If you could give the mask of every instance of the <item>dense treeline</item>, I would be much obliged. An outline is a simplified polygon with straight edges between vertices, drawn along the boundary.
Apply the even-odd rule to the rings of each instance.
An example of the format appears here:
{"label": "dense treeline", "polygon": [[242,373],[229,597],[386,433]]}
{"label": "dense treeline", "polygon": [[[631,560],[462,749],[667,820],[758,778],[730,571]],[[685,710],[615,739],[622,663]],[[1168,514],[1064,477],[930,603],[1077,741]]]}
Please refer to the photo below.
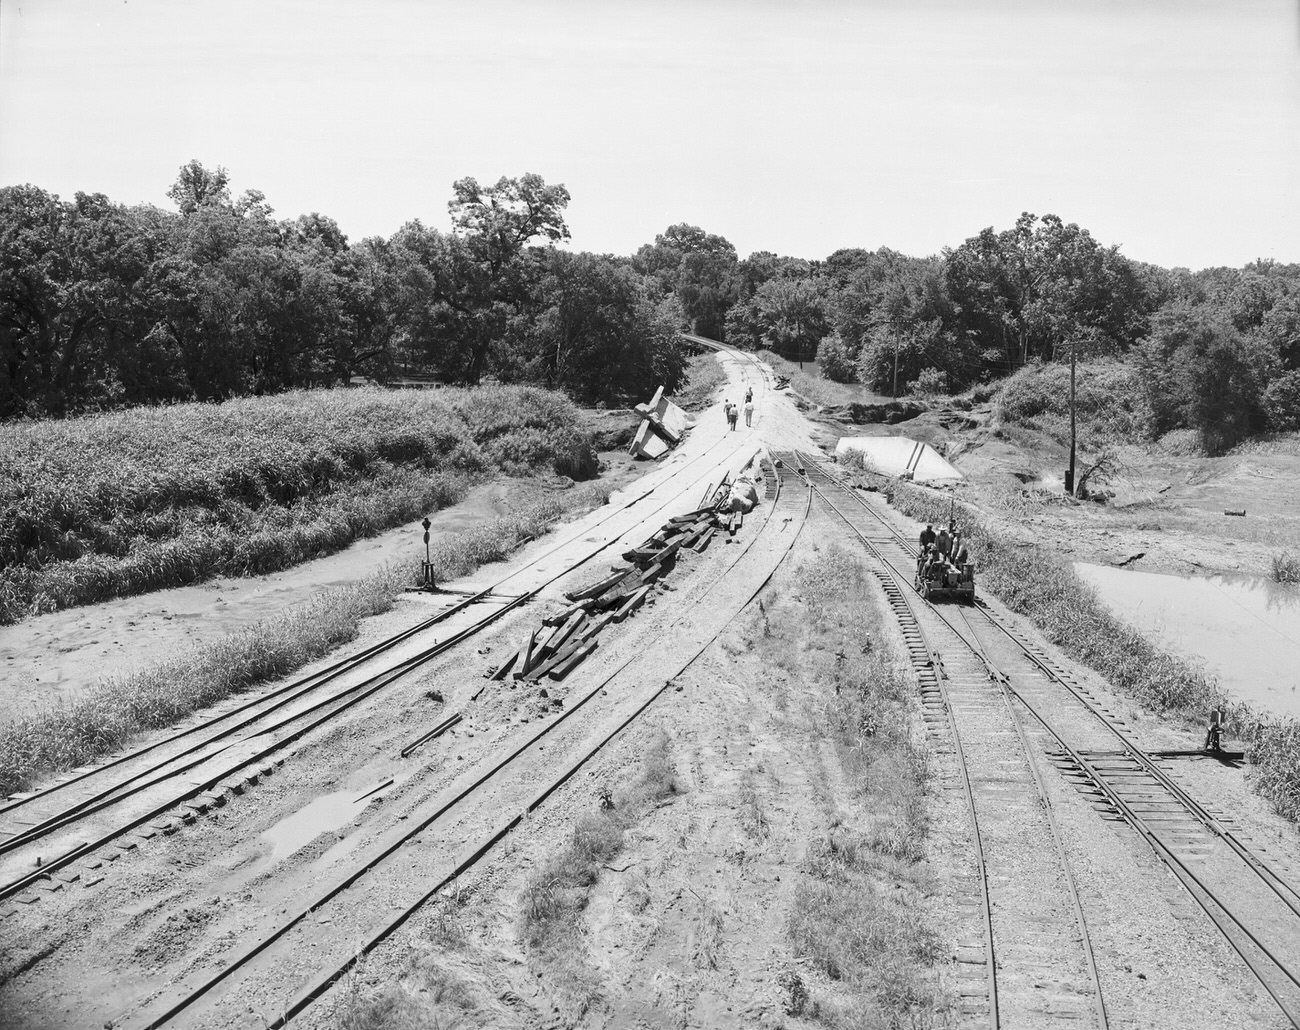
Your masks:
{"label": "dense treeline", "polygon": [[31,416],[177,399],[210,399],[343,382],[360,374],[383,382],[411,374],[475,383],[483,376],[560,387],[581,399],[616,399],[655,382],[678,383],[684,360],[675,333],[682,328],[795,358],[818,358],[823,375],[886,393],[958,391],[1037,362],[1115,358],[1133,368],[1141,428],[1154,438],[1174,430],[1193,430],[1215,452],[1251,434],[1300,428],[1300,266],[1261,261],[1239,269],[1171,270],[1136,262],[1059,217],[1024,214],[1007,230],[988,228],[938,256],[916,258],[890,250],[844,249],[816,262],[759,251],[742,260],[728,240],[685,223],[671,226],[630,257],[567,252],[553,246],[569,237],[563,214],[570,194],[532,174],[483,187],[469,177],[453,184],[449,233],[412,220],[391,237],[349,242],[332,220],[318,213],[278,222],[259,191],[232,198],[226,172],[189,163],[169,192],[179,211],[117,205],[97,193],[65,202],[31,185],[0,189],[0,417]]}
{"label": "dense treeline", "polygon": [[1068,361],[1072,351],[1081,359],[1115,358],[1133,367],[1139,425],[1151,439],[1180,428],[1194,431],[1212,454],[1254,433],[1300,429],[1300,266],[1261,260],[1240,269],[1170,270],[1129,260],[1114,247],[1102,247],[1088,232],[1051,214],[1040,219],[1026,212],[1008,231],[987,229],[937,257],[914,258],[889,250],[842,250],[813,263],[761,253],[735,263],[730,280],[736,300],[725,321],[730,342],[767,347],[789,357],[818,357],[823,376],[843,382],[858,381],[881,393],[957,391],[1007,375],[1031,363]]}
{"label": "dense treeline", "polygon": [[656,380],[675,384],[685,363],[675,333],[685,323],[675,300],[625,258],[567,253],[550,246],[569,236],[563,217],[568,191],[533,174],[483,187],[470,177],[454,183],[449,233],[411,221],[389,239],[369,238],[351,245],[333,220],[318,213],[277,221],[260,191],[232,197],[227,173],[190,162],[168,192],[179,211],[115,204],[101,194],[78,194],[69,202],[31,185],[0,188],[0,417],[59,415],[82,410],[186,399],[208,400],[346,382],[359,375],[384,381],[414,373],[452,382],[477,382],[488,368],[501,379],[558,386],[583,399],[612,398]]}

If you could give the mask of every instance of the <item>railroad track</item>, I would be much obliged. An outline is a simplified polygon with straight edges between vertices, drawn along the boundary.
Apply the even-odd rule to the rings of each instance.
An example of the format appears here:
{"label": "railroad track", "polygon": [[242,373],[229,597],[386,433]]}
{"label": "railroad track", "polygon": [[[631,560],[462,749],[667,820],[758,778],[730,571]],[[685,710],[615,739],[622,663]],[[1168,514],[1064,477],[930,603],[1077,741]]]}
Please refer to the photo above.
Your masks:
{"label": "railroad track", "polygon": [[[283,1027],[328,992],[350,969],[406,923],[434,897],[467,872],[661,698],[764,588],[791,550],[807,518],[813,492],[808,489],[795,533],[775,514],[799,505],[790,499],[789,483],[800,482],[787,471],[777,475],[775,496],[760,527],[715,574],[711,582],[661,635],[685,637],[690,643],[684,652],[660,661],[640,649],[592,682],[546,725],[448,797],[436,799],[397,834],[386,839],[327,888],[295,906],[294,912],[244,946],[238,955],[167,997],[149,1014],[126,1013],[111,1021],[114,1026],[164,1027],[183,1015],[195,1025],[208,1025],[202,1014],[192,1010],[206,999],[212,1004],[241,985],[247,998],[261,993],[247,986],[248,978],[277,968],[294,937],[310,936],[310,953],[323,959],[291,1000],[277,1006],[269,1027]],[[450,859],[439,855],[423,867],[438,870],[427,876],[403,869],[399,879],[417,892],[393,912],[392,898],[383,892],[399,858],[408,858],[433,827],[449,820],[479,800],[479,792],[537,749],[588,707],[615,709],[620,717],[610,731],[603,731],[557,772],[550,768],[539,789],[536,777],[518,773],[530,798]],[[358,934],[356,927],[323,929],[314,919],[346,891],[354,911],[390,911],[389,915]],[[744,571],[743,602],[727,615],[710,604],[711,595],[762,542],[761,555]],[[357,903],[357,893],[370,886],[389,901],[368,906]]]}
{"label": "railroad track", "polygon": [[[923,603],[910,587],[916,551],[906,537],[872,505],[811,460],[799,459],[812,488],[830,505],[876,557],[888,596],[903,595],[908,610],[923,611],[931,625],[930,641],[941,640],[946,667],[947,712],[950,719],[988,720],[993,710],[1005,711],[1042,797],[1043,788],[1034,748],[1028,744],[1022,713],[1055,750],[1049,759],[1104,813],[1121,818],[1139,834],[1203,910],[1291,1023],[1300,1027],[1300,893],[1234,833],[1230,826],[1199,803],[1136,741],[1130,731],[1065,669],[1023,636],[1001,614],[982,601],[969,608]],[[954,684],[970,690],[982,678],[984,686],[970,695],[971,706],[952,697]],[[847,512],[827,497],[831,493],[853,500]],[[1104,1026],[1105,1014],[1098,981],[1098,1016]],[[1076,890],[1072,891],[1080,924],[1083,916]],[[980,734],[998,732],[993,725],[978,728]]]}
{"label": "railroad track", "polygon": [[[28,903],[75,882],[98,882],[104,866],[69,875],[67,869],[122,840],[126,847],[110,854],[111,861],[159,833],[170,833],[215,808],[275,771],[287,751],[301,740],[405,676],[466,641],[617,544],[634,526],[619,528],[603,543],[597,538],[581,557],[543,574],[543,579],[513,593],[509,587],[545,565],[547,560],[606,525],[632,513],[638,526],[717,475],[706,458],[728,442],[722,437],[698,455],[663,474],[594,523],[586,523],[509,576],[412,627],[312,673],[248,699],[232,701],[157,740],[96,766],[80,769],[38,791],[12,796],[0,807],[0,824],[8,828],[0,837],[0,899]],[[488,609],[440,641],[416,647],[420,635],[479,608]],[[661,486],[680,479],[684,487],[671,499],[643,512],[636,508]],[[381,669],[361,675],[365,667],[388,658]],[[414,650],[394,662],[391,657],[404,645]]]}

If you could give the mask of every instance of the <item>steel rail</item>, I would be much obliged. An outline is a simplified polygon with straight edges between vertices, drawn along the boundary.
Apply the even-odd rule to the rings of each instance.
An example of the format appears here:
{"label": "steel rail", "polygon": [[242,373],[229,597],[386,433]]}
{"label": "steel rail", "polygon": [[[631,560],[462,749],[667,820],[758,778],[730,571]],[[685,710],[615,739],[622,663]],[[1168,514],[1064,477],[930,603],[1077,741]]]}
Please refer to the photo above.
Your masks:
{"label": "steel rail", "polygon": [[[1064,847],[1063,838],[1047,791],[1045,782],[1021,720],[1012,702],[1004,677],[995,677],[1002,697],[1035,784],[1040,803],[1048,821],[1059,864],[1067,880],[1071,902],[1084,944],[1084,954],[1090,978],[1094,986],[1098,1018],[1100,1030],[1108,1030],[1109,1025],[1104,996],[1077,883]],[[985,667],[991,670],[993,666],[981,644],[978,654]],[[959,613],[965,620],[965,613],[959,609]]]}
{"label": "steel rail", "polygon": [[[1300,1027],[1300,1009],[1282,998],[1254,959],[1232,931],[1238,933],[1263,954],[1280,974],[1300,990],[1300,976],[1290,970],[1228,907],[1215,891],[1205,885],[1122,796],[1086,756],[1068,743],[1060,733],[1025,696],[1012,685],[1004,673],[985,659],[990,672],[1013,697],[1018,700],[1070,758],[1090,777],[1113,807],[1121,813],[1196,900],[1294,1027]],[[951,623],[943,613],[936,610],[936,614],[976,653],[981,653]]]}
{"label": "steel rail", "polygon": [[[973,605],[986,621],[1008,638],[1020,651],[1052,681],[1063,687],[1108,731],[1117,739],[1125,752],[1168,793],[1181,803],[1196,821],[1227,844],[1293,912],[1300,917],[1300,891],[1276,872],[1194,798],[1088,698],[1082,694],[1070,678],[1034,651],[982,600],[976,599]],[[844,491],[892,534],[906,553],[914,558],[917,552],[908,539],[873,507],[813,461],[810,466],[824,478]]]}
{"label": "steel rail", "polygon": [[[939,607],[927,602],[928,606],[983,663],[1002,688],[1019,701],[1042,727],[1101,790],[1109,802],[1137,831],[1195,899],[1294,1027],[1300,1027],[1300,1009],[1283,999],[1240,938],[1244,938],[1269,960],[1274,969],[1300,990],[1300,980],[1228,907],[1160,838],[1142,817],[1125,800],[1088,758],[1068,743],[1061,734],[988,658],[983,649],[967,639]],[[894,576],[905,576],[864,535],[858,532],[859,538]],[[849,489],[821,470],[816,469],[830,482],[857,500],[880,521],[885,521]],[[1123,740],[1128,748],[1138,750],[1086,701],[1085,706]],[[1027,647],[1004,627],[994,622],[1033,658]],[[1058,676],[1052,674],[1052,679],[1068,687]],[[841,518],[853,528],[849,519],[841,513]]]}
{"label": "steel rail", "polygon": [[[468,859],[458,864],[449,874],[355,950],[344,963],[321,977],[292,1003],[268,1026],[268,1030],[278,1030],[317,1000],[352,968],[403,925],[428,901],[485,856],[490,849],[568,781],[666,692],[668,688],[694,664],[723,632],[742,614],[769,583],[794,546],[807,522],[812,496],[810,489],[802,519],[776,566],[718,631],[696,651],[686,664],[654,691],[622,722],[559,777],[544,789],[523,809],[477,847]],[[777,493],[773,498],[773,507],[779,497],[781,476],[777,475]],[[728,568],[734,567],[743,556],[743,552]]]}
{"label": "steel rail", "polygon": [[[973,833],[972,837],[981,886],[981,903],[986,942],[986,958],[990,987],[990,1022],[995,1029],[1000,1026],[997,996],[996,959],[987,866],[983,849],[975,800],[961,736],[951,709],[951,700],[945,683],[947,676],[937,655],[921,627],[908,592],[900,583],[898,573],[874,544],[822,490],[813,484],[806,471],[812,465],[796,452],[795,460],[813,490],[859,539],[881,568],[873,569],[886,591],[887,597],[892,593],[899,601],[890,605],[897,615],[905,618],[915,630],[937,671],[936,684],[942,695],[945,718],[953,743]],[[1103,1030],[1107,1025],[1099,978],[1077,891],[1077,885],[1064,858],[1064,852],[1057,825],[1053,818],[1048,823],[1062,864],[1080,932],[1080,940],[1094,988]],[[1025,757],[1041,795],[1042,785],[1026,746]],[[1013,716],[1012,721],[1021,737],[1022,746],[1026,744],[1020,727]]]}
{"label": "steel rail", "polygon": [[[33,792],[14,797],[0,805],[0,816],[47,798],[59,791],[198,732],[215,726],[250,709],[289,694],[293,695],[271,707],[268,712],[336,678],[360,664],[476,604],[490,599],[499,586],[639,503],[664,484],[671,481],[707,455],[723,441],[721,437],[653,486],[620,504],[595,523],[561,541],[493,585],[471,595],[429,618],[312,673],[257,696],[233,708],[143,746],[139,747]],[[168,760],[173,761],[245,725],[231,728]],[[99,799],[103,794],[93,796],[64,810],[70,811]],[[1,854],[8,842],[1,842]],[[132,782],[134,776],[118,786]]]}
{"label": "steel rail", "polygon": [[[607,686],[622,672],[643,656],[639,652],[630,656],[578,700],[522,744],[446,802],[363,863],[215,973],[142,1026],[142,1030],[153,1030],[166,1024],[267,949],[310,916],[390,858],[440,818],[470,797],[474,792],[606,690]],[[591,757],[666,690],[671,678],[605,741],[491,835],[464,861],[456,865],[448,876],[387,924],[339,969],[331,972],[282,1014],[272,1026],[281,1026],[342,977],[359,959],[408,920],[435,893],[481,859],[507,833],[569,779]],[[756,533],[695,603],[696,608],[752,548],[760,534]],[[689,612],[683,612],[673,623],[679,626]],[[721,628],[699,651],[705,650],[721,632]],[[773,511],[780,496],[780,480],[778,476],[778,493],[773,499]]]}
{"label": "steel rail", "polygon": [[[617,537],[585,555],[527,593],[518,596],[442,642],[323,699],[269,727],[257,730],[253,737],[280,730],[317,713],[351,694],[357,695],[239,763],[169,799],[136,818],[41,864],[38,868],[0,886],[0,900],[17,893],[136,828],[212,788],[238,770],[260,762],[391,683],[472,636],[536,596],[544,588],[576,570],[616,543]],[[177,768],[169,766],[258,721],[294,699],[319,687],[318,682],[233,727],[229,727],[205,741],[40,822],[0,844],[0,854],[29,845],[55,831],[104,810],[214,758],[238,741],[209,754],[204,754]],[[717,442],[623,507],[619,512],[650,495],[716,446]],[[531,560],[526,569],[590,532],[589,527]],[[659,511],[677,501],[673,497],[653,510]],[[484,593],[524,571],[517,570]],[[456,606],[460,610],[472,602],[472,597]],[[618,511],[610,513],[602,522],[614,516]]]}

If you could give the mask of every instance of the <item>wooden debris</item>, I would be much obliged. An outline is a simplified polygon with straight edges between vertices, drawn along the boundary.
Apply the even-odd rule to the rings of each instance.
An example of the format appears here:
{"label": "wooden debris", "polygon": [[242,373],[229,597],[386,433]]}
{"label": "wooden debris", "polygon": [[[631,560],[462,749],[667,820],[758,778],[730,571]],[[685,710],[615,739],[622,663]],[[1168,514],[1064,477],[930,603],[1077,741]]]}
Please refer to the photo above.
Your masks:
{"label": "wooden debris", "polygon": [[615,585],[626,575],[628,570],[616,570],[613,574],[590,586],[581,590],[569,592],[565,594],[566,599],[576,602],[597,597],[611,587]]}
{"label": "wooden debris", "polygon": [[538,633],[535,629],[530,635],[529,639],[521,650],[522,656],[516,665],[513,675],[515,679],[523,679],[530,667],[536,661],[536,654],[535,647]]}
{"label": "wooden debris", "polygon": [[560,680],[569,673],[598,647],[598,641],[590,640],[576,648],[569,657],[555,665],[547,674],[553,680]]}
{"label": "wooden debris", "polygon": [[617,622],[621,622],[641,605],[644,601],[651,587],[647,585],[642,587],[634,593],[614,615],[613,621]]}

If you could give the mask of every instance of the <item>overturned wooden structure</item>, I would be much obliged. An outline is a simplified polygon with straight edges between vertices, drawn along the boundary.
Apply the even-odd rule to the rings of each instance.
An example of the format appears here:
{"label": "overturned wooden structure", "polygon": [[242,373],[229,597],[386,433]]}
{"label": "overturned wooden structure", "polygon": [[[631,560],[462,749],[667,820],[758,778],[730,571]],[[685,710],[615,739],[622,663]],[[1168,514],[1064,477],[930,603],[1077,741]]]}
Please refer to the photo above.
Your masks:
{"label": "overturned wooden structure", "polygon": [[642,416],[642,421],[628,450],[633,456],[656,460],[680,443],[692,423],[691,417],[682,409],[666,399],[662,385],[656,391],[648,404],[638,404],[634,410]]}

